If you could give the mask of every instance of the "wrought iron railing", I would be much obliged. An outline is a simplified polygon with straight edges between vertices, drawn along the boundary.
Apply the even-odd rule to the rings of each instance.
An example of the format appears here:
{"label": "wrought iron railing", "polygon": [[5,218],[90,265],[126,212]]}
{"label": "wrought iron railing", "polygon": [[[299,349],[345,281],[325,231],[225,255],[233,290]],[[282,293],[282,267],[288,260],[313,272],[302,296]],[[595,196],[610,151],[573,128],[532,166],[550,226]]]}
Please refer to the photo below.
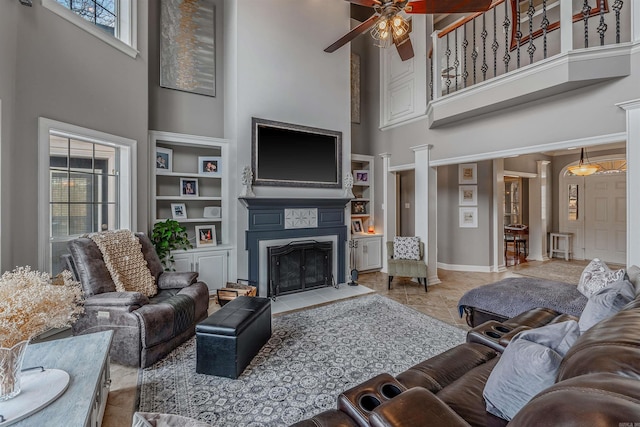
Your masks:
{"label": "wrought iron railing", "polygon": [[[576,49],[617,44],[631,39],[629,5],[622,0],[584,0],[581,10],[568,10],[572,5],[572,1],[560,0],[495,0],[487,12],[470,15],[443,29],[434,33],[431,53],[429,57],[430,65],[429,99],[434,100],[556,55]],[[498,33],[500,26],[504,37]],[[434,76],[438,76],[440,80],[434,80]]]}

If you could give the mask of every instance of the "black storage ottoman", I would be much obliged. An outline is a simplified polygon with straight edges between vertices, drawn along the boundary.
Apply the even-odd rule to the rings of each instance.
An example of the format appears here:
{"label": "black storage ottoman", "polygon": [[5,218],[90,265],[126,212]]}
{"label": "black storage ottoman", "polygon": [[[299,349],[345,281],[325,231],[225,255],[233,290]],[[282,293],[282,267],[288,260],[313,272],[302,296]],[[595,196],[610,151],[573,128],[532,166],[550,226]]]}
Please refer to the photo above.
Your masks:
{"label": "black storage ottoman", "polygon": [[271,302],[269,298],[240,296],[226,304],[220,309],[196,326],[197,361],[196,366],[196,373],[226,377],[235,379],[239,377],[254,357],[271,336]]}

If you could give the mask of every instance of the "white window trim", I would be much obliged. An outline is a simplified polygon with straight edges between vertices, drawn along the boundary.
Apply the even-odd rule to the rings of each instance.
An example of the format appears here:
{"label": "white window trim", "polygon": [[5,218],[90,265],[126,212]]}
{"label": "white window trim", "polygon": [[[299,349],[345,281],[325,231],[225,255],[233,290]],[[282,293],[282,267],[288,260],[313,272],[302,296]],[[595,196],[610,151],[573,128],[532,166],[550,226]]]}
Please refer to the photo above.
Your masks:
{"label": "white window trim", "polygon": [[101,40],[135,59],[139,53],[137,49],[137,0],[121,0],[121,6],[118,11],[119,29],[118,37],[111,36],[93,24],[61,5],[55,0],[41,0],[42,6],[54,13],[86,31]]}
{"label": "white window trim", "polygon": [[38,264],[40,271],[49,271],[50,229],[50,181],[49,176],[50,158],[50,135],[53,134],[69,138],[75,138],[90,142],[116,147],[120,150],[121,160],[119,187],[120,195],[119,203],[120,217],[120,229],[137,230],[137,181],[135,173],[135,166],[137,162],[137,141],[41,117],[39,121],[38,138],[39,145],[38,160]]}

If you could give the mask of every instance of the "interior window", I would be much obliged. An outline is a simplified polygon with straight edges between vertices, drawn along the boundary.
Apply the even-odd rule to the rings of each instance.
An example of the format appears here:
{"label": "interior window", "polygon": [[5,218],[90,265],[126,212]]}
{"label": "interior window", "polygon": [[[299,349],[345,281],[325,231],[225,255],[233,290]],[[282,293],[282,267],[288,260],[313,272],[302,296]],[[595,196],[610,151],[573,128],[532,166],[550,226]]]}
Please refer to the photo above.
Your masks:
{"label": "interior window", "polygon": [[84,19],[92,23],[104,31],[114,36],[117,36],[117,25],[118,27],[117,10],[118,0],[57,0],[58,3],[80,16]]}

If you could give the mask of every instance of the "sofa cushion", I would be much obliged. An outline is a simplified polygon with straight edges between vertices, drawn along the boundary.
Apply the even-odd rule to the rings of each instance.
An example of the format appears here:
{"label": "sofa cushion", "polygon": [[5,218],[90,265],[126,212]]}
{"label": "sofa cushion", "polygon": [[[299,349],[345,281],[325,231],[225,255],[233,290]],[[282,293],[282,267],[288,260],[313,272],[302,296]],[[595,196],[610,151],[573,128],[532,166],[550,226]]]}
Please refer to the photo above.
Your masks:
{"label": "sofa cushion", "polygon": [[599,290],[625,278],[626,271],[623,269],[612,271],[604,262],[597,258],[594,258],[585,268],[582,273],[577,288],[582,294],[588,297],[595,293]]}
{"label": "sofa cushion", "polygon": [[579,327],[577,321],[571,321],[556,323],[522,332],[515,337],[507,347],[487,380],[483,393],[486,403],[486,408],[488,412],[506,420],[511,420],[522,407],[536,394],[555,383],[556,375],[562,359],[572,345],[579,337]]}
{"label": "sofa cushion", "polygon": [[410,260],[420,260],[420,254],[419,245],[420,241],[419,237],[400,237],[396,236],[394,239],[394,247],[393,249],[394,259],[401,260],[399,259]]}
{"label": "sofa cushion", "polygon": [[640,267],[636,266],[637,265],[633,265],[627,269],[627,272],[628,280],[634,285],[635,289],[636,295],[640,295]]}
{"label": "sofa cushion", "polygon": [[615,314],[635,298],[635,289],[632,283],[628,280],[622,280],[613,284],[598,291],[590,297],[580,318],[579,325],[582,334],[597,323]]}

